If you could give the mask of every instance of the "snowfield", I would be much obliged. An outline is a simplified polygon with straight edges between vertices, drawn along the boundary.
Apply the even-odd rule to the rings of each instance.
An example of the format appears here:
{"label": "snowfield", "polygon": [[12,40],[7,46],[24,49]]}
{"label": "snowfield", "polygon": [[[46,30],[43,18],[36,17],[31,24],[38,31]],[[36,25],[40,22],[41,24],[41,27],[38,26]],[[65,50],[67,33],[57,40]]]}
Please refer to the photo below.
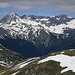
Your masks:
{"label": "snowfield", "polygon": [[75,72],[75,56],[70,56],[62,54],[57,54],[59,55],[51,56],[50,56],[46,58],[39,61],[38,60],[38,64],[43,63],[48,61],[53,60],[57,62],[60,62],[60,66],[63,67],[67,67],[67,68],[62,70],[61,73],[68,72],[66,71],[72,70],[72,72]]}

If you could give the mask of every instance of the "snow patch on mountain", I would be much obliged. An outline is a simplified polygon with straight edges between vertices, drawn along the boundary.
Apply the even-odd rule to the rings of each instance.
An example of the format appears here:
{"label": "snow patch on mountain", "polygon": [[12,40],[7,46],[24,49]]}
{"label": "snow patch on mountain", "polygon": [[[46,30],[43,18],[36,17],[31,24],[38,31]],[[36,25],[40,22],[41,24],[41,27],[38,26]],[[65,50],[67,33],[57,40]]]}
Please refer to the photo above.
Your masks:
{"label": "snow patch on mountain", "polygon": [[75,49],[69,49],[69,51],[74,51]]}
{"label": "snow patch on mountain", "polygon": [[75,63],[75,56],[70,56],[62,54],[57,54],[59,55],[51,56],[50,56],[46,58],[39,61],[38,60],[38,64],[40,64],[48,61],[53,60],[57,62],[60,62],[60,66],[63,67],[68,67],[64,69],[60,72],[62,73],[66,72],[70,70],[73,70],[71,71],[75,72],[75,65],[74,67]]}
{"label": "snow patch on mountain", "polygon": [[16,72],[10,75],[17,75],[15,74],[20,73],[18,72],[20,71]]}
{"label": "snow patch on mountain", "polygon": [[0,61],[0,65],[3,66],[8,66],[8,64],[6,62],[2,61]]}
{"label": "snow patch on mountain", "polygon": [[[71,28],[71,29],[75,29],[75,19],[70,21],[70,22],[66,22],[66,24],[60,24],[60,25],[50,26],[50,27],[43,26],[47,29],[54,33],[53,33],[64,34],[64,30],[66,30],[66,28]],[[67,24],[67,25],[66,25]]]}
{"label": "snow patch on mountain", "polygon": [[48,21],[50,19],[44,18],[42,19],[35,19],[39,21],[39,20],[42,21]]}
{"label": "snow patch on mountain", "polygon": [[3,49],[0,49],[1,52]]}
{"label": "snow patch on mountain", "polygon": [[55,18],[58,20],[60,20],[60,18]]}

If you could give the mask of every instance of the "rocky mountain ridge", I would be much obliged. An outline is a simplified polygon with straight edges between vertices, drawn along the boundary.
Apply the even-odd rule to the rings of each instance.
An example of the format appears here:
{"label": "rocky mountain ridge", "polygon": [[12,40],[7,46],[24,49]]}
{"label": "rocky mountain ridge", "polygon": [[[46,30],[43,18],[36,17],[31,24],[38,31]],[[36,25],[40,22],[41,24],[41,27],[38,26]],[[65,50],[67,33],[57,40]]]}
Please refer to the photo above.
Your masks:
{"label": "rocky mountain ridge", "polygon": [[74,43],[75,37],[75,18],[69,16],[65,14],[57,16],[40,16],[28,15],[30,16],[25,15],[20,17],[20,16],[13,12],[14,13],[11,13],[7,15],[1,20],[0,21],[0,43],[7,48],[15,51],[21,54],[26,57],[30,57],[39,56],[46,54],[49,52],[60,50],[64,49],[75,48],[75,41]]}
{"label": "rocky mountain ridge", "polygon": [[15,63],[22,61],[22,60],[26,58],[17,53],[8,49],[4,47],[0,44],[0,64],[1,66],[5,66],[9,67]]}

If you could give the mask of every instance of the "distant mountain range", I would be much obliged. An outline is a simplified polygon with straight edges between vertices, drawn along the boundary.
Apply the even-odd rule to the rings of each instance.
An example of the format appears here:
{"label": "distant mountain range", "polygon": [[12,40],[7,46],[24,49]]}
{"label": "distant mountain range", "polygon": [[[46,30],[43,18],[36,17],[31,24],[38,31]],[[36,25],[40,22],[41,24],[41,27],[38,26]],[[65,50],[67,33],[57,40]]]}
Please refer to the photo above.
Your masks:
{"label": "distant mountain range", "polygon": [[31,15],[27,16],[27,15],[20,16],[13,12],[7,15],[2,19],[0,21],[0,44],[1,44],[5,47],[9,49],[18,53],[19,53],[25,57],[30,57],[41,56],[46,54],[50,52],[59,51],[59,50],[68,49],[75,48],[75,18],[69,16],[65,14],[64,14],[57,16],[39,16]]}

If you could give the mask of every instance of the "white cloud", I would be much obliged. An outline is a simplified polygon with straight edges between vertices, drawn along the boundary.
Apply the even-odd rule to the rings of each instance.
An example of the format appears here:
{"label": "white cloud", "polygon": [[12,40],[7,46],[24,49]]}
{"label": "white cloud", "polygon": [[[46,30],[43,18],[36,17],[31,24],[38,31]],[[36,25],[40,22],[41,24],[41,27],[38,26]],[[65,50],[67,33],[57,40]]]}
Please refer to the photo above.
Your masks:
{"label": "white cloud", "polygon": [[11,6],[16,9],[28,9],[37,7],[39,8],[50,7],[48,8],[55,7],[56,7],[61,10],[66,11],[70,11],[75,12],[75,0],[0,0],[0,7],[5,8]]}
{"label": "white cloud", "polygon": [[10,6],[10,4],[8,3],[0,3],[0,8],[5,8]]}
{"label": "white cloud", "polygon": [[63,6],[59,7],[60,10],[68,12],[75,12],[75,6]]}

